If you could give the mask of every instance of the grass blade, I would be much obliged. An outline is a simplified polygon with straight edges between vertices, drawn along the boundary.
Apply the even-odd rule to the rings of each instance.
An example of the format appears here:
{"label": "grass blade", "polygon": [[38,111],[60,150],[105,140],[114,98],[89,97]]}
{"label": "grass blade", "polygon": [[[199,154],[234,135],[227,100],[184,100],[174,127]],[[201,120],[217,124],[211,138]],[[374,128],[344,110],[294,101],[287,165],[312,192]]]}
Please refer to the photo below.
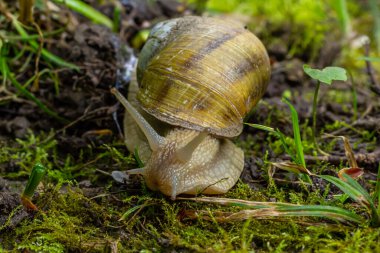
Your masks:
{"label": "grass blade", "polygon": [[344,173],[343,176],[345,181],[335,177],[329,176],[318,176],[332,183],[338,187],[355,201],[369,209],[371,213],[371,223],[375,226],[380,226],[380,218],[376,208],[372,199],[367,191],[355,180],[348,175]]}
{"label": "grass blade", "polygon": [[[242,210],[234,213],[230,212],[217,212],[214,217],[217,221],[224,222],[230,221],[243,220],[252,218],[261,219],[277,217],[306,216],[310,216],[330,219],[342,222],[347,221],[357,223],[362,223],[363,219],[358,215],[350,211],[338,207],[315,205],[297,205],[285,203],[269,202],[258,202],[235,199],[206,197],[198,198],[180,198],[177,199],[217,204],[229,206],[237,206],[245,208],[249,208],[249,210]],[[209,211],[188,211],[187,214],[191,217],[197,217],[201,216],[206,219],[211,218],[209,215]]]}
{"label": "grass blade", "polygon": [[145,207],[145,204],[140,204],[142,205],[137,205],[129,209],[123,214],[119,220],[119,221],[126,220],[130,215],[136,211]]}
{"label": "grass blade", "polygon": [[53,117],[64,123],[68,123],[68,120],[60,116],[55,112],[50,109],[31,93],[20,84],[13,76],[10,72],[9,68],[6,62],[6,58],[4,57],[0,57],[0,71],[4,77],[4,78],[8,78],[21,94],[25,96],[27,98],[31,100],[43,111],[52,117]]}
{"label": "grass blade", "polygon": [[[41,54],[46,60],[50,61],[59,66],[64,67],[71,69],[73,69],[79,71],[79,67],[74,64],[65,61],[61,58],[51,53],[47,50],[42,48],[41,53]],[[12,16],[12,23],[15,28],[22,38],[26,38],[30,36],[29,35],[25,30],[20,23],[16,18]],[[33,49],[37,51],[39,47],[38,43],[34,40],[28,40],[28,42]]]}
{"label": "grass blade", "polygon": [[377,45],[377,51],[380,52],[380,15],[379,2],[376,0],[370,0],[368,1],[370,9],[371,10],[374,21],[373,35],[375,39],[375,41]]}
{"label": "grass blade", "polygon": [[376,226],[380,226],[380,219],[379,214],[373,201],[373,200],[368,192],[355,180],[350,176],[347,174],[343,174],[344,179],[346,180],[348,184],[349,184],[359,191],[369,203],[369,208],[371,211],[371,223]]}
{"label": "grass blade", "polygon": [[320,178],[324,179],[333,184],[343,191],[345,193],[350,196],[353,200],[357,202],[363,206],[367,208],[369,208],[369,203],[365,196],[363,195],[361,191],[347,182],[343,181],[336,177],[327,175],[319,175]]}
{"label": "grass blade", "polygon": [[[18,41],[37,40],[40,39],[40,35],[38,34],[34,34],[26,36],[14,35],[4,35],[3,37],[5,41],[11,41],[9,42]],[[63,32],[65,30],[62,28],[49,32],[42,33],[44,38],[59,34]]]}
{"label": "grass blade", "polygon": [[277,129],[276,132],[277,130],[277,135],[281,142],[283,147],[284,147],[285,151],[291,158],[295,163],[300,164],[301,164],[301,161],[297,158],[297,154],[295,157],[293,153],[293,152],[290,151],[290,149],[285,140],[285,136],[281,131]]}
{"label": "grass blade", "polygon": [[134,151],[134,156],[136,161],[138,165],[138,168],[143,168],[144,166],[144,164],[140,158],[138,148],[136,147]]}
{"label": "grass blade", "polygon": [[302,206],[286,207],[279,207],[276,209],[280,214],[280,216],[310,216],[324,218],[341,221],[349,221],[357,223],[363,222],[363,219],[358,215],[350,211],[338,207],[321,205],[300,205]]}
{"label": "grass blade", "polygon": [[[300,132],[298,114],[293,105],[284,97],[283,100],[289,107],[291,112],[293,130],[294,134],[294,138],[297,155],[297,160],[299,164],[306,168],[306,165],[304,157],[302,142]],[[300,178],[306,182],[312,184],[312,180],[311,179],[308,175],[304,174],[300,174]]]}
{"label": "grass blade", "polygon": [[380,163],[379,163],[378,167],[377,182],[376,180],[375,192],[373,197],[374,201],[377,199],[378,207],[378,214],[380,214]]}
{"label": "grass blade", "polygon": [[301,165],[292,162],[286,161],[284,162],[276,162],[272,163],[272,165],[283,170],[285,170],[296,174],[300,174],[300,173],[309,175],[313,175],[309,170]]}
{"label": "grass blade", "polygon": [[294,204],[285,203],[277,202],[262,202],[252,201],[237,199],[224,198],[206,197],[198,197],[190,198],[180,197],[175,198],[178,200],[189,200],[197,202],[209,203],[222,205],[225,206],[236,206],[253,209],[257,209],[273,207],[280,206],[297,206]]}
{"label": "grass blade", "polygon": [[345,181],[350,185],[359,191],[364,197],[368,202],[372,202],[372,200],[368,192],[355,180],[350,176],[347,173],[342,174],[344,181]]}
{"label": "grass blade", "polygon": [[266,126],[258,124],[245,123],[245,124],[254,128],[258,129],[272,133],[276,134],[278,133],[274,130],[275,129],[267,126]]}
{"label": "grass blade", "polygon": [[347,6],[346,0],[340,0],[336,1],[333,1],[335,5],[336,6],[334,6],[337,13],[338,19],[342,30],[343,30],[346,37],[347,38],[349,37],[351,30],[350,19]]}
{"label": "grass blade", "polygon": [[113,28],[113,24],[112,20],[89,5],[79,0],[54,0],[54,2],[62,4],[64,4],[69,8],[79,13],[93,21],[95,23],[103,25],[111,29]]}
{"label": "grass blade", "polygon": [[278,137],[285,151],[291,158],[295,163],[300,164],[300,162],[293,154],[290,150],[285,140],[285,137],[283,133],[278,129],[274,130],[276,129],[270,127],[258,124],[245,123],[245,124],[254,128],[269,132],[270,133],[274,134],[277,138]]}
{"label": "grass blade", "polygon": [[306,168],[306,165],[304,157],[303,148],[301,138],[299,125],[298,114],[293,105],[285,98],[283,98],[283,102],[284,102],[289,106],[291,113],[292,121],[294,136],[295,146],[296,144],[297,157],[301,164],[302,165]]}

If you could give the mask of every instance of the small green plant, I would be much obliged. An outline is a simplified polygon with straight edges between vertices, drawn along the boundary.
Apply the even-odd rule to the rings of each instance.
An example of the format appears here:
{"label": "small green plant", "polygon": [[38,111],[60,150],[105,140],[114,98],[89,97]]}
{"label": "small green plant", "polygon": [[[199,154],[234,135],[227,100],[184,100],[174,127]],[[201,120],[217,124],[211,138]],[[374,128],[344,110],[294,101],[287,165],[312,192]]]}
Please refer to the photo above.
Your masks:
{"label": "small green plant", "polygon": [[[306,182],[311,184],[312,182],[310,178],[307,174],[308,172],[306,168],[306,163],[304,157],[303,147],[301,137],[298,116],[298,114],[293,105],[284,97],[282,101],[288,105],[290,109],[291,113],[292,123],[294,136],[294,140],[296,152],[295,154],[291,151],[288,145],[285,140],[285,135],[278,129],[273,129],[273,128],[257,124],[252,124],[246,123],[250,126],[262,130],[269,132],[275,135],[280,140],[283,147],[285,151],[291,158],[295,164],[287,163],[283,163],[279,164],[280,168],[284,169],[289,171],[296,172],[300,170],[307,173],[300,174],[301,179],[302,179]],[[293,167],[298,167],[295,171]]]}
{"label": "small green plant", "polygon": [[298,118],[298,114],[293,105],[285,98],[284,97],[282,101],[286,103],[289,107],[291,111],[292,125],[293,127],[294,139],[296,147],[297,157],[297,164],[302,165],[305,169],[306,167],[306,165],[304,157],[303,149],[300,132],[299,122]]}
{"label": "small green plant", "polygon": [[46,169],[42,164],[38,163],[36,163],[33,168],[25,188],[21,196],[21,201],[25,207],[29,209],[36,210],[38,209],[32,202],[31,200],[37,187],[46,173]]}
{"label": "small green plant", "polygon": [[326,155],[329,155],[322,151],[319,147],[317,142],[316,123],[316,111],[318,99],[318,95],[321,82],[327,85],[331,85],[332,81],[336,81],[338,80],[343,81],[347,80],[346,70],[342,68],[338,67],[327,67],[321,70],[312,68],[308,65],[304,65],[303,68],[305,73],[313,79],[317,81],[317,83],[314,94],[312,113],[312,135],[314,146],[319,153]]}
{"label": "small green plant", "polygon": [[[367,190],[362,187],[359,183],[346,173],[341,173],[342,179],[335,177],[327,175],[319,175],[319,177],[324,179],[335,185],[356,202],[367,209],[369,212],[370,220],[369,218],[370,226],[376,227],[380,227],[380,167],[379,163],[377,178],[376,186],[375,187],[375,191],[372,197]],[[377,202],[377,208],[375,203]]]}

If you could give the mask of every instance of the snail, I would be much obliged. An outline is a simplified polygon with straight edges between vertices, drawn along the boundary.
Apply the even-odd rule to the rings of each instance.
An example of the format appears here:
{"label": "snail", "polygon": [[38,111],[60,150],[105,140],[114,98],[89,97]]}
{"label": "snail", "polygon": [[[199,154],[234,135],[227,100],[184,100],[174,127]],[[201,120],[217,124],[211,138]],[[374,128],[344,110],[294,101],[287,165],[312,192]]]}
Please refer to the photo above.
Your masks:
{"label": "snail", "polygon": [[160,191],[174,200],[178,194],[223,194],[233,187],[239,178],[244,166],[244,152],[228,138],[238,136],[242,131],[244,118],[265,92],[270,76],[270,65],[268,56],[264,46],[258,38],[239,24],[215,18],[189,16],[161,22],[153,28],[140,54],[135,79],[131,82],[127,101],[114,87],[111,91],[127,110],[124,120],[124,131],[127,148],[132,152],[138,147],[140,157],[145,163],[144,168],[128,170],[128,174],[142,174],[148,187],[152,190]]}

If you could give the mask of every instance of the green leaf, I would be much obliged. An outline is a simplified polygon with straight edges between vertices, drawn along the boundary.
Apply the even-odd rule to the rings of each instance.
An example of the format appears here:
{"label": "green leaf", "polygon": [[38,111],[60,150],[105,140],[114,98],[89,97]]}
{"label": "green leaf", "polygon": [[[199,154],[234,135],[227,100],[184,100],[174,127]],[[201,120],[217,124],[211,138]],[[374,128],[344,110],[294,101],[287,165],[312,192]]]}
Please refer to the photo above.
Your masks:
{"label": "green leaf", "polygon": [[312,68],[308,65],[305,64],[303,67],[305,73],[311,77],[312,78],[326,84],[331,85],[332,81],[345,81],[347,80],[347,76],[346,71],[344,68],[336,67],[327,67],[321,70]]}

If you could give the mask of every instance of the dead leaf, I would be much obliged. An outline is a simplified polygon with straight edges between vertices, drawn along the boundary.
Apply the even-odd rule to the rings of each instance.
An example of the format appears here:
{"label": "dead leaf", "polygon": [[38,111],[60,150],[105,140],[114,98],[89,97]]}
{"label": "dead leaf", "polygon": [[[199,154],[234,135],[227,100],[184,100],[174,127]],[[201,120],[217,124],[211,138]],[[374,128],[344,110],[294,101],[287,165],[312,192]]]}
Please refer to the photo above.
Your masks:
{"label": "dead leaf", "polygon": [[347,174],[348,175],[354,179],[356,179],[362,176],[364,172],[365,171],[361,168],[355,167],[357,168],[345,168],[341,169],[338,173],[338,176],[341,180],[346,181],[343,175],[343,174]]}

